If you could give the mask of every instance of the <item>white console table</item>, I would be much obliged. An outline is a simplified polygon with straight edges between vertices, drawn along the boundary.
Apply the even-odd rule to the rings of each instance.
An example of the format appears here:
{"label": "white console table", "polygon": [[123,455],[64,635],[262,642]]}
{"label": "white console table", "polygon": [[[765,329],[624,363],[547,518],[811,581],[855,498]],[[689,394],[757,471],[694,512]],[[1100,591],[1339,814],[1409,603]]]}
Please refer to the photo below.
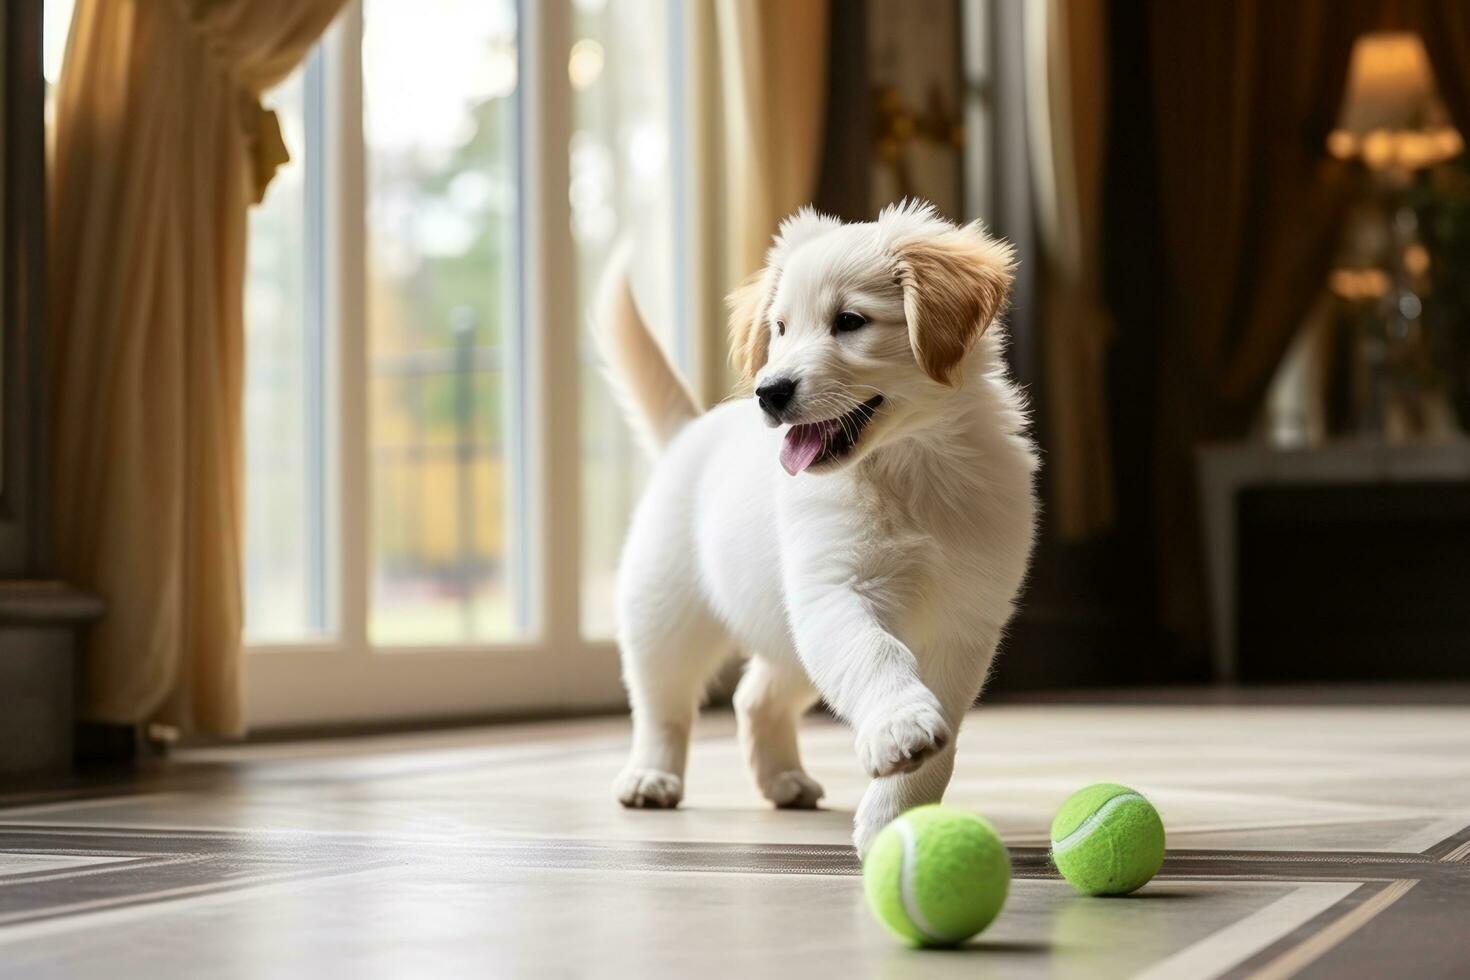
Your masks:
{"label": "white console table", "polygon": [[1237,497],[1242,488],[1264,486],[1470,481],[1470,439],[1443,443],[1398,445],[1368,442],[1343,442],[1310,449],[1286,450],[1255,443],[1214,444],[1201,447],[1196,452],[1211,613],[1214,668],[1217,681],[1230,682],[1237,680]]}

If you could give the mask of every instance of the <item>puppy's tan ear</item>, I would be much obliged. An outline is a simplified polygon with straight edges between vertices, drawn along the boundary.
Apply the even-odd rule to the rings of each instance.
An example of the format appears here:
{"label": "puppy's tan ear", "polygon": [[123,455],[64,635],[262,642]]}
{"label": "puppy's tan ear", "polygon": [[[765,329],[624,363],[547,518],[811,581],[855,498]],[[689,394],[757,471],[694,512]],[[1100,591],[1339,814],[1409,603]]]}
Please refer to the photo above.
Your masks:
{"label": "puppy's tan ear", "polygon": [[919,365],[933,380],[951,385],[951,374],[993,320],[1003,311],[1013,279],[1014,251],[1008,243],[989,237],[978,223],[905,239],[894,245],[911,345]]}
{"label": "puppy's tan ear", "polygon": [[770,266],[754,274],[728,295],[726,301],[730,311],[729,324],[731,348],[730,355],[732,364],[739,373],[743,383],[750,384],[767,361],[770,336],[766,318],[773,291],[775,272]]}

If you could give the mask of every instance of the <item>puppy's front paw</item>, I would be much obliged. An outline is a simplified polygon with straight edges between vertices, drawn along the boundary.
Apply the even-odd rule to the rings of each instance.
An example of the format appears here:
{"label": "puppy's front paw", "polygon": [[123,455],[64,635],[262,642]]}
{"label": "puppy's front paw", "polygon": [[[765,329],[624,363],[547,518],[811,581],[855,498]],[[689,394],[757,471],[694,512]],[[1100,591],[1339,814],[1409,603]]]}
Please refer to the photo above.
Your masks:
{"label": "puppy's front paw", "polygon": [[932,698],[910,702],[897,710],[877,717],[858,731],[856,748],[860,764],[874,778],[916,770],[931,756],[942,750],[950,741],[952,733],[937,705]]}
{"label": "puppy's front paw", "polygon": [[674,774],[654,769],[629,767],[619,775],[614,784],[614,795],[623,806],[630,808],[675,808],[682,800],[682,779]]}
{"label": "puppy's front paw", "polygon": [[824,794],[823,786],[802,770],[795,769],[780,773],[762,787],[762,794],[778,808],[789,809],[815,809]]}

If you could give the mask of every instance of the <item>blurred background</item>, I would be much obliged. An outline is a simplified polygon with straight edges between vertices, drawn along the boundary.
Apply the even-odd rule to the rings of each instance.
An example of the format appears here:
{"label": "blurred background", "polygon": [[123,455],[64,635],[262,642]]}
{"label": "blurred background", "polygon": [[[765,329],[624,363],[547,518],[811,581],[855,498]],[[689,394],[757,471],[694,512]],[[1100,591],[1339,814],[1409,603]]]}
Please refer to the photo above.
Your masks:
{"label": "blurred background", "polygon": [[[244,280],[239,580],[244,634],[239,650],[185,648],[187,658],[223,658],[236,711],[180,707],[155,691],[82,708],[96,722],[209,733],[596,710],[621,705],[610,600],[618,546],[647,470],[599,376],[584,317],[593,286],[615,241],[635,241],[637,296],[673,359],[708,404],[730,394],[721,297],[756,266],[779,217],[805,203],[854,221],[908,196],[926,198],[955,221],[978,219],[1016,244],[1022,263],[1009,321],[1012,369],[1029,392],[1043,456],[1044,529],[1030,584],[993,679],[998,694],[1111,686],[1432,681],[1470,678],[1470,448],[1470,178],[1462,135],[1470,124],[1470,12],[1457,2],[1039,0],[355,0],[332,8],[259,94],[289,152],[249,212]],[[36,24],[53,152],[63,154],[85,97],[67,98],[100,3],[48,0],[15,8],[10,32]],[[101,593],[96,568],[61,550],[59,576]],[[82,396],[54,371],[61,405]],[[136,600],[111,590],[109,617]]]}

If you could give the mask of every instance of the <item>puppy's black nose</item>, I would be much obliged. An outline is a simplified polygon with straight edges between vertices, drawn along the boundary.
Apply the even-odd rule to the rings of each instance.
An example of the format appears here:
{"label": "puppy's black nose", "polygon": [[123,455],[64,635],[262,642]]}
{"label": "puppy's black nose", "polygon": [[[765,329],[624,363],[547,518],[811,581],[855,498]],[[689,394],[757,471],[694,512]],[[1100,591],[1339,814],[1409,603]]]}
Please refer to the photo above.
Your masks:
{"label": "puppy's black nose", "polygon": [[757,388],[755,393],[761,408],[769,415],[776,416],[791,402],[798,383],[790,378],[777,378],[766,382]]}

